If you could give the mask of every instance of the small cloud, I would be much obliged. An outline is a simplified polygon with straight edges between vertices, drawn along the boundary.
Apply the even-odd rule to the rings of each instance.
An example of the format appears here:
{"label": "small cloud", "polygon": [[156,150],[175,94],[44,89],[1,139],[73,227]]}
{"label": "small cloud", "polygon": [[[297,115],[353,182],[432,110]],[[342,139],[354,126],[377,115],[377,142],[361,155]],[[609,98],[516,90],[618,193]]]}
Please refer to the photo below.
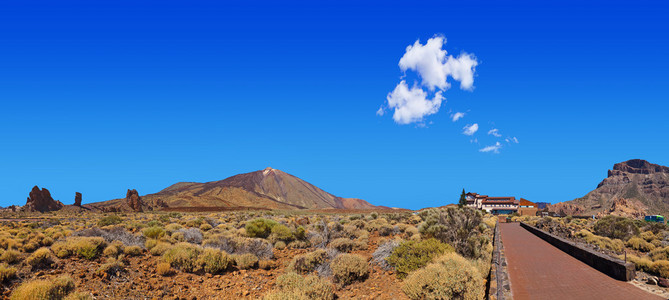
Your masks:
{"label": "small cloud", "polygon": [[488,152],[498,153],[502,146],[499,142],[495,142],[497,143],[494,145],[487,146],[478,150],[481,152],[487,153]]}
{"label": "small cloud", "polygon": [[472,140],[471,138],[470,143],[474,143],[478,144],[478,139],[476,138],[473,139]]}
{"label": "small cloud", "polygon": [[457,112],[451,115],[451,117],[452,121],[455,122],[464,117],[465,115],[465,113],[461,112]]}
{"label": "small cloud", "polygon": [[477,123],[472,124],[474,125],[466,125],[463,129],[463,134],[470,136],[477,132],[479,127]]}
{"label": "small cloud", "polygon": [[384,111],[383,107],[381,107],[377,110],[376,115],[381,116],[383,116],[385,113],[385,109]]}
{"label": "small cloud", "polygon": [[415,87],[409,88],[405,81],[403,79],[390,94],[387,95],[387,101],[389,109],[394,109],[393,119],[396,123],[401,124],[418,123],[422,122],[425,116],[437,113],[444,99],[440,91],[436,93],[432,99],[427,99],[427,94],[421,87]]}
{"label": "small cloud", "polygon": [[494,128],[488,131],[488,135],[492,135],[496,137],[501,137],[502,135],[500,134],[498,129]]}
{"label": "small cloud", "polygon": [[519,143],[518,139],[515,137],[508,137],[504,140],[508,143],[517,143],[515,144]]}

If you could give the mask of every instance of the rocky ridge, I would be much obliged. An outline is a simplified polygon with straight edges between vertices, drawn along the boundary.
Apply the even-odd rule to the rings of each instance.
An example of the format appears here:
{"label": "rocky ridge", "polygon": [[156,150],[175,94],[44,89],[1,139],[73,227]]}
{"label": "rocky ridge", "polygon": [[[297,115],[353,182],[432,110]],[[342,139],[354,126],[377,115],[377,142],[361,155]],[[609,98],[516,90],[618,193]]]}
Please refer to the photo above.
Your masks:
{"label": "rocky ridge", "polygon": [[549,211],[560,212],[567,215],[603,215],[608,214],[632,217],[638,217],[648,214],[669,214],[669,167],[653,164],[647,161],[639,159],[634,159],[615,164],[612,169],[608,171],[607,177],[598,184],[596,189],[590,192],[583,197],[549,206]]}

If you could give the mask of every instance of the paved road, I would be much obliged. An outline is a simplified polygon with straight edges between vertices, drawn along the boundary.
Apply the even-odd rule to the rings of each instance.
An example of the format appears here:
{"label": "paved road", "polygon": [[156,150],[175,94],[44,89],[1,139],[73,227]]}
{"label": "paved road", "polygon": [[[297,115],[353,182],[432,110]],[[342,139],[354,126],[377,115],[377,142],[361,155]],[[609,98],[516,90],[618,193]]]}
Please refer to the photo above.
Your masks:
{"label": "paved road", "polygon": [[516,223],[500,223],[502,241],[507,261],[512,293],[515,300],[534,299],[619,299],[623,300],[638,299],[665,299],[646,292],[626,282],[616,280],[596,270],[558,249],[521,227]]}

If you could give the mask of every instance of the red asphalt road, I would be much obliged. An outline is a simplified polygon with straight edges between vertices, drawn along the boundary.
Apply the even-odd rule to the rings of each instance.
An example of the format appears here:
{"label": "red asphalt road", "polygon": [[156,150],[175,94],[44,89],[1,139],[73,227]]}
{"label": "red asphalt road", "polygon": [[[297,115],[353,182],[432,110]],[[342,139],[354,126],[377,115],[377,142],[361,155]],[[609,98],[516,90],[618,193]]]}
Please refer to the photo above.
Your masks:
{"label": "red asphalt road", "polygon": [[578,260],[560,250],[521,227],[516,223],[499,223],[501,232],[502,241],[507,262],[512,294],[515,300],[534,299],[605,299],[609,300],[618,299],[625,300],[648,299],[665,299],[642,290],[629,283],[614,279]]}

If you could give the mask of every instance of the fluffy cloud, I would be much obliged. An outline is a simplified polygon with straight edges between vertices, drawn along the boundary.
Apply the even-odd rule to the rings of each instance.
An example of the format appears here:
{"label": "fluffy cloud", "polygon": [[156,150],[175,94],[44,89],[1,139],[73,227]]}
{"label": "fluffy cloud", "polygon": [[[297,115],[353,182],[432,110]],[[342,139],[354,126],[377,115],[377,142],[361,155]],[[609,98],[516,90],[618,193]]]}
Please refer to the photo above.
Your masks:
{"label": "fluffy cloud", "polygon": [[[444,98],[440,92],[437,92],[432,99],[428,99],[427,93],[422,89],[418,87],[409,88],[405,81],[401,81],[392,92],[387,95],[387,103],[389,108],[394,110],[393,118],[396,123],[402,124],[406,124],[418,122],[422,122],[425,116],[437,113]],[[376,114],[383,114],[383,110],[381,108]]]}
{"label": "fluffy cloud", "polygon": [[471,136],[478,131],[479,127],[477,123],[472,124],[474,125],[466,125],[463,129],[463,134],[466,135]]}
{"label": "fluffy cloud", "polygon": [[488,131],[488,135],[492,135],[496,137],[501,137],[502,135],[500,134],[498,129],[494,128]]}
{"label": "fluffy cloud", "polygon": [[465,113],[461,112],[457,112],[451,115],[451,117],[452,121],[455,122],[464,117],[465,115]]}
{"label": "fluffy cloud", "polygon": [[499,149],[501,149],[502,145],[498,142],[494,145],[487,146],[481,149],[478,150],[481,152],[488,152],[499,153]]}
{"label": "fluffy cloud", "polygon": [[399,66],[402,71],[412,70],[417,72],[420,76],[422,80],[422,84],[432,91],[436,88],[443,90],[450,88],[450,84],[447,80],[449,76],[460,83],[460,88],[471,90],[473,86],[475,68],[478,64],[476,59],[472,54],[462,53],[456,58],[450,55],[447,56],[447,51],[442,49],[446,41],[444,37],[437,36],[428,40],[426,44],[422,45],[418,39],[413,45],[408,46],[405,53],[399,62]]}

